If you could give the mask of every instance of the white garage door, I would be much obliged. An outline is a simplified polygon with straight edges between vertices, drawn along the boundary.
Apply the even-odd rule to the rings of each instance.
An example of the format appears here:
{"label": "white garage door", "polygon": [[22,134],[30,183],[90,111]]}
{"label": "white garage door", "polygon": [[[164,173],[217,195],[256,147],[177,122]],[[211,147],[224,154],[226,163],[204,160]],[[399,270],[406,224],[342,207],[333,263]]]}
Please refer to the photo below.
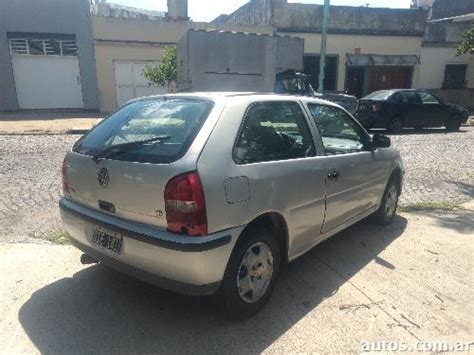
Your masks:
{"label": "white garage door", "polygon": [[83,108],[79,63],[77,56],[77,49],[74,41],[11,39],[10,44],[12,56],[12,64],[18,101],[20,109],[45,109],[68,108]]}
{"label": "white garage door", "polygon": [[157,94],[163,94],[167,93],[167,88],[163,86],[159,86],[148,81],[142,74],[147,65],[152,66],[159,65],[159,62],[143,61],[114,61],[115,80],[116,98],[117,106],[120,106],[133,98]]}

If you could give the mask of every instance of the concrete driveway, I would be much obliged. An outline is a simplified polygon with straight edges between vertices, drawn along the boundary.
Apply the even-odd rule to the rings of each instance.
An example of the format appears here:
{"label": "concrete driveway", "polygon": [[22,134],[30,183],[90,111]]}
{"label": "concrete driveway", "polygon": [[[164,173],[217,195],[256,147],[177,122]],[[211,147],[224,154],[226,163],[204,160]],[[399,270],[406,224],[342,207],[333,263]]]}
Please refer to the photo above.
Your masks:
{"label": "concrete driveway", "polygon": [[181,296],[163,291],[98,265],[84,267],[79,262],[79,252],[71,247],[16,243],[0,245],[1,284],[0,299],[0,352],[5,354],[38,352],[45,353],[219,353],[360,352],[363,341],[401,341],[414,346],[419,342],[446,341],[450,344],[473,340],[474,230],[474,212],[464,209],[454,211],[410,213],[397,217],[393,225],[382,228],[363,221],[320,245],[284,269],[270,304],[257,316],[242,322],[231,322],[223,319],[213,305],[212,299]]}

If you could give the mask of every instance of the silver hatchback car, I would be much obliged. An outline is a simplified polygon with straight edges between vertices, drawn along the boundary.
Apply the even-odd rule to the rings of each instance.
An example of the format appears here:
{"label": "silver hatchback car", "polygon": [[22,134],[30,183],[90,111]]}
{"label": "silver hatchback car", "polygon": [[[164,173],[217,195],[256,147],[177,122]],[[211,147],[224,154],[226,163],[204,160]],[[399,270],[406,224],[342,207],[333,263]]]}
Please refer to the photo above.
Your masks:
{"label": "silver hatchback car", "polygon": [[232,317],[246,317],[258,311],[269,299],[281,265],[293,260],[327,238],[368,216],[383,224],[390,223],[394,217],[402,185],[403,169],[399,154],[390,147],[390,139],[381,135],[370,136],[348,112],[332,103],[312,98],[267,94],[231,93],[196,93],[148,97],[132,101],[108,117],[77,142],[65,158],[62,169],[64,197],[59,202],[62,219],[74,245],[85,253],[84,259],[100,262],[167,289],[193,295],[216,294],[226,313]]}

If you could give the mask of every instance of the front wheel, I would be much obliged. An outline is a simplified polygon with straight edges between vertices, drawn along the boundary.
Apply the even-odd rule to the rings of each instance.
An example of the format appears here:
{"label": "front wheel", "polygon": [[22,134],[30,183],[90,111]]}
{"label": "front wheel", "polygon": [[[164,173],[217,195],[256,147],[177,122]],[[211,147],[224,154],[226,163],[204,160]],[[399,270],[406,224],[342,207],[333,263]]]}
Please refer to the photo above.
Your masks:
{"label": "front wheel", "polygon": [[232,319],[241,319],[246,318],[256,313],[266,304],[273,290],[274,284],[280,268],[281,258],[278,244],[274,237],[264,228],[252,228],[243,233],[240,237],[233,251],[226,270],[223,281],[217,294],[218,300],[226,315]]}
{"label": "front wheel", "polygon": [[397,210],[399,196],[399,192],[400,186],[398,180],[392,176],[389,181],[387,185],[383,195],[381,204],[379,208],[372,216],[372,220],[376,223],[383,225],[387,225],[392,222]]}
{"label": "front wheel", "polygon": [[457,116],[452,116],[450,120],[446,123],[446,131],[449,132],[455,132],[459,131],[461,123],[459,121]]}

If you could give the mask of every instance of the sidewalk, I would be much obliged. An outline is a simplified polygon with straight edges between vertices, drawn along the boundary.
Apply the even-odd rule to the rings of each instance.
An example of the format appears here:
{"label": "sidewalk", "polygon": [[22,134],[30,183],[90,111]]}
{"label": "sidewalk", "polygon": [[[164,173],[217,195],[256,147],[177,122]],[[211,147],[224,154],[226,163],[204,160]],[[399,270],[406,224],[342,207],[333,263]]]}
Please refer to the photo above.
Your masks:
{"label": "sidewalk", "polygon": [[424,211],[397,216],[391,226],[382,227],[362,222],[340,233],[283,268],[272,298],[262,312],[243,322],[225,321],[210,298],[189,297],[170,293],[108,269],[101,265],[82,265],[79,261],[81,253],[72,247],[46,244],[0,243],[0,266],[2,281],[0,300],[0,354],[39,353],[51,354],[72,352],[77,353],[248,353],[364,353],[362,345],[377,341],[371,354],[388,353],[381,349],[381,343],[415,346],[422,341],[428,345],[422,353],[437,353],[434,345],[471,341],[474,329],[472,292],[474,281],[472,276],[474,245],[472,210],[459,209],[451,211]]}
{"label": "sidewalk", "polygon": [[23,112],[0,112],[0,134],[62,134],[66,133],[77,134],[84,134],[100,121],[103,115],[97,112],[47,112],[27,111]]}

